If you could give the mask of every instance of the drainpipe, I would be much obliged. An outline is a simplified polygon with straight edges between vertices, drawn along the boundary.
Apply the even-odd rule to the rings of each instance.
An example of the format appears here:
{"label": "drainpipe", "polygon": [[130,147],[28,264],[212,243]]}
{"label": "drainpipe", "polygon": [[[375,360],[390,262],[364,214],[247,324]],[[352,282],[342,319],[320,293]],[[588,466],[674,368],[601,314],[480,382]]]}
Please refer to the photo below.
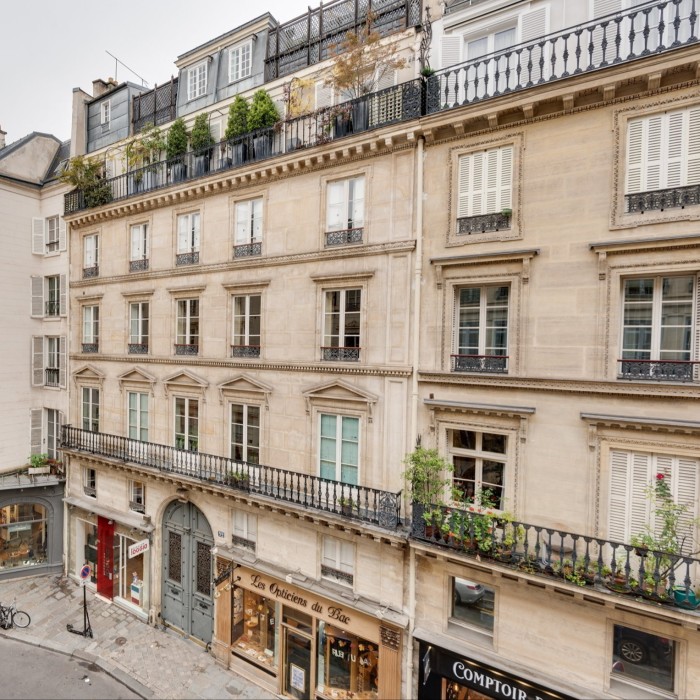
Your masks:
{"label": "drainpipe", "polygon": [[[417,195],[415,236],[416,240],[414,277],[413,279],[414,313],[413,317],[414,325],[412,354],[413,366],[411,382],[411,409],[409,434],[414,441],[417,436],[418,404],[418,363],[421,336],[420,332],[421,326],[420,314],[421,310],[423,215],[423,205],[424,195],[423,186],[424,164],[424,138],[421,134],[418,138],[416,157],[416,189]],[[414,658],[413,639],[415,624],[416,590],[416,562],[415,551],[409,542],[408,588],[408,604],[409,622],[407,648],[406,683],[406,697],[412,697],[413,691]]]}

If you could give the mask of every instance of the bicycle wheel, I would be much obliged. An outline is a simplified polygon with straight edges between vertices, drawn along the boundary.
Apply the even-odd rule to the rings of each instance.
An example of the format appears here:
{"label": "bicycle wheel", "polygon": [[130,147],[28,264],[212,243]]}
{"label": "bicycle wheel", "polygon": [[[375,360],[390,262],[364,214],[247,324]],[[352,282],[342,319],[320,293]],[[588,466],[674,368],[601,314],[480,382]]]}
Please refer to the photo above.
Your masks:
{"label": "bicycle wheel", "polygon": [[12,617],[12,621],[13,625],[19,628],[26,628],[30,623],[30,616],[26,612],[17,610]]}

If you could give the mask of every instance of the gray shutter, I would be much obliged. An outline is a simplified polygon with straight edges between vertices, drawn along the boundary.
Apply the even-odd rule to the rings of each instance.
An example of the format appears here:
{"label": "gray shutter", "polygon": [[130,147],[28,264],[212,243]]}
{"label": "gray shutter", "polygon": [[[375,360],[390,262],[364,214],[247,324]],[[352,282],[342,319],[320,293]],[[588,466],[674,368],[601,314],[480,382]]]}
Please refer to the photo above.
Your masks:
{"label": "gray shutter", "polygon": [[66,225],[63,217],[59,217],[59,251],[66,251],[67,249]]}
{"label": "gray shutter", "polygon": [[45,242],[44,225],[45,227],[44,219],[40,218],[32,218],[32,253],[36,255],[44,255],[46,251],[45,246]]}
{"label": "gray shutter", "polygon": [[31,317],[44,317],[44,279],[40,276],[31,276]]}
{"label": "gray shutter", "polygon": [[42,454],[42,436],[43,414],[43,409],[30,409],[30,454]]}
{"label": "gray shutter", "polygon": [[66,386],[67,356],[66,355],[66,336],[60,336],[59,341],[59,386],[64,387]]}
{"label": "gray shutter", "polygon": [[44,386],[44,336],[32,336],[32,386]]}
{"label": "gray shutter", "polygon": [[59,298],[60,302],[59,306],[60,310],[60,316],[67,317],[67,277],[64,273],[59,276]]}

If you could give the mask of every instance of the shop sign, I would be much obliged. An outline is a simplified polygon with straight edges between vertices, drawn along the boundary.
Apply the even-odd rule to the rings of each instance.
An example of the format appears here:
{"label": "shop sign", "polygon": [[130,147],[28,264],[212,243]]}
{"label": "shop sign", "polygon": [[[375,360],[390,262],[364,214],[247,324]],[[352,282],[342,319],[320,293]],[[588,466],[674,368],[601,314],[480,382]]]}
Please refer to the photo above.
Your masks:
{"label": "shop sign", "polygon": [[141,541],[129,546],[128,549],[128,558],[131,559],[149,550],[150,548],[149,539],[145,539]]}

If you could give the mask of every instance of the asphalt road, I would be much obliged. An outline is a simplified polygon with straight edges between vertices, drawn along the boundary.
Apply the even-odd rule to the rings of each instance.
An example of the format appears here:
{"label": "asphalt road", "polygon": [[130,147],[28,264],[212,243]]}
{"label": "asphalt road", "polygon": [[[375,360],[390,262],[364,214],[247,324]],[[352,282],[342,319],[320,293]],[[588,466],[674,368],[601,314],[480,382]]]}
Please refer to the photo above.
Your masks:
{"label": "asphalt road", "polygon": [[110,700],[140,698],[137,695],[95,665],[65,655],[31,646],[18,641],[0,638],[0,699],[19,699],[30,698],[40,700],[83,700]]}

